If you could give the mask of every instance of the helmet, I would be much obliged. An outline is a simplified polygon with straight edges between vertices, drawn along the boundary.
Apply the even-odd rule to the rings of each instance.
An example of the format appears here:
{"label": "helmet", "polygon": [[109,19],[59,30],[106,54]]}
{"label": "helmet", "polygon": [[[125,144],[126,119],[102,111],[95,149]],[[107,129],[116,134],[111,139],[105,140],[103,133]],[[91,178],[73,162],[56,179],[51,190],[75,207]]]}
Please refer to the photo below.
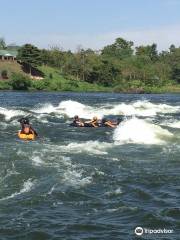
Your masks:
{"label": "helmet", "polygon": [[22,118],[18,121],[22,124],[29,124],[29,119],[27,118]]}
{"label": "helmet", "polygon": [[24,122],[23,123],[25,124],[29,124],[29,119],[25,118],[24,117]]}
{"label": "helmet", "polygon": [[76,115],[75,114],[74,119],[78,119],[79,117],[80,116]]}

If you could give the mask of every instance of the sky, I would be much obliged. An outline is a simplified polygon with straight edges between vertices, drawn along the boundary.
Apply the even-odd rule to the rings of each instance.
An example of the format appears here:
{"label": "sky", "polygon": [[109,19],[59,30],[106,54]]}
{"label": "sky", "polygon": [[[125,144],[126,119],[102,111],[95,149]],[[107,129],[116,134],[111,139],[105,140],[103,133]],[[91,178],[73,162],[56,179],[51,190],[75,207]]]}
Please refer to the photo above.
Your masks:
{"label": "sky", "polygon": [[102,49],[105,45],[112,44],[116,38],[121,37],[134,42],[135,46],[157,43],[159,51],[163,50],[167,50],[172,43],[179,47],[180,45],[180,0],[0,0],[0,37],[4,37],[7,44],[13,43],[20,45],[27,43],[31,43],[41,48],[48,48],[53,46],[57,46],[67,50],[68,49],[75,50],[78,46],[82,46],[83,48]]}

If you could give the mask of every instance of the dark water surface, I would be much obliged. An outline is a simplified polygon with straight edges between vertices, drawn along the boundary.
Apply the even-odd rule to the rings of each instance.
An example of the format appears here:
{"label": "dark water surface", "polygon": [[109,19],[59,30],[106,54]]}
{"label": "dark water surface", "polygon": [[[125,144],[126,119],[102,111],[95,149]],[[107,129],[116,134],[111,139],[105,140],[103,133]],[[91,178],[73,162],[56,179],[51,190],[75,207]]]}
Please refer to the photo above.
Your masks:
{"label": "dark water surface", "polygon": [[[37,92],[33,93],[19,92],[0,92],[0,240],[11,239],[41,240],[48,239],[108,239],[179,239],[180,215],[180,170],[179,166],[180,158],[180,95],[173,94],[161,95],[92,94],[70,93],[51,93]],[[125,118],[124,122],[116,129],[100,128],[77,128],[69,127],[72,117],[76,114],[85,119],[89,119],[95,115],[99,117],[105,116],[114,119],[123,114]],[[39,134],[37,141],[27,142],[22,141],[17,138],[17,132],[20,127],[17,121],[21,116],[29,116],[32,124]],[[166,229],[173,230],[173,233],[165,234],[143,234],[140,238],[135,235],[134,230],[137,226],[149,229]]]}

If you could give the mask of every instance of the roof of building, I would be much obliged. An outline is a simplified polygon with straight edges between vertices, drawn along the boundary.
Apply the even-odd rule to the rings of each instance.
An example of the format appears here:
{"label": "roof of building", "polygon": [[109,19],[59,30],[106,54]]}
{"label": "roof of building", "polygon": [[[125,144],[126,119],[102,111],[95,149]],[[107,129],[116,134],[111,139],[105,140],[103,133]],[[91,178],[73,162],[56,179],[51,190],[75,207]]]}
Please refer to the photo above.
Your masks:
{"label": "roof of building", "polygon": [[0,50],[0,56],[6,56],[4,57],[8,56],[15,57],[17,56],[17,51],[15,50]]}

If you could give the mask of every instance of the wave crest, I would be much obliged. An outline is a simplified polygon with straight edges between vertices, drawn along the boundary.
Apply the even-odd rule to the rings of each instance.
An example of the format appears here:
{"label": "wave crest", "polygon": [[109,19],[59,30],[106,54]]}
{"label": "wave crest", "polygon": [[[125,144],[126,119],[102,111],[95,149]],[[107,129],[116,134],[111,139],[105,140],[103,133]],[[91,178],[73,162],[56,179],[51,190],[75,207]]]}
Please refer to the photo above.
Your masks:
{"label": "wave crest", "polygon": [[113,140],[117,143],[123,143],[121,144],[128,143],[148,144],[161,144],[165,143],[165,139],[170,138],[174,135],[167,130],[162,128],[161,127],[143,120],[135,118],[131,119],[126,121],[121,124],[114,132],[113,136]]}

